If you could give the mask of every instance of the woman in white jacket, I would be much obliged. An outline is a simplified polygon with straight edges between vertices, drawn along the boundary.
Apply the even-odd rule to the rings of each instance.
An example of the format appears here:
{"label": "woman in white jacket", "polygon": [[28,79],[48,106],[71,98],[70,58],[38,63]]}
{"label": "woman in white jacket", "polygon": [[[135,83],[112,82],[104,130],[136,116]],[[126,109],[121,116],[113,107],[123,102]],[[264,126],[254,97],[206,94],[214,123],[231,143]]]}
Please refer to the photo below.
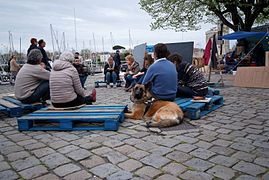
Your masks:
{"label": "woman in white jacket", "polygon": [[54,62],[50,77],[50,92],[52,105],[55,107],[71,107],[78,106],[84,104],[91,104],[91,103],[96,101],[96,91],[97,90],[93,89],[91,94],[84,89],[83,88],[80,82],[79,75],[76,69],[72,64],[73,60],[74,62],[74,57],[73,53],[69,52],[64,52],[60,55],[59,59]]}

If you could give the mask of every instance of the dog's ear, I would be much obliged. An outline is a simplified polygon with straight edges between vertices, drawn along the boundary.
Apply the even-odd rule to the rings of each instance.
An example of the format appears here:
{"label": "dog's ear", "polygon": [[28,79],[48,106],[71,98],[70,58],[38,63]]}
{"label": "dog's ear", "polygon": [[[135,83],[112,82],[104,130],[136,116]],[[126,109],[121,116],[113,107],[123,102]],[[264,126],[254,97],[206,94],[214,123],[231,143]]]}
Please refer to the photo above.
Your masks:
{"label": "dog's ear", "polygon": [[151,81],[149,82],[144,85],[146,90],[150,90],[152,86],[152,82]]}
{"label": "dog's ear", "polygon": [[131,92],[130,99],[133,103],[134,101],[134,87]]}

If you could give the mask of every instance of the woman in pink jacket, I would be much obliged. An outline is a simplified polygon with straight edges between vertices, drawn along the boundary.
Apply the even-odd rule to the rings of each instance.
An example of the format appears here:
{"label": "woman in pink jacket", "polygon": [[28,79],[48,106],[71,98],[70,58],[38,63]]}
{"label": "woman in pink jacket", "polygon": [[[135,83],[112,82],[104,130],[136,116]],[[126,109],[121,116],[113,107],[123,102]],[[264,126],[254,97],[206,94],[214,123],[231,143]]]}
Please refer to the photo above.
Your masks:
{"label": "woman in pink jacket", "polygon": [[79,75],[76,69],[72,64],[73,60],[74,62],[74,57],[73,53],[69,52],[64,52],[60,55],[59,59],[54,62],[52,70],[50,76],[50,92],[52,105],[55,107],[71,107],[78,106],[84,104],[91,104],[91,103],[96,101],[96,91],[97,90],[93,89],[90,95],[85,89],[84,90],[80,82]]}

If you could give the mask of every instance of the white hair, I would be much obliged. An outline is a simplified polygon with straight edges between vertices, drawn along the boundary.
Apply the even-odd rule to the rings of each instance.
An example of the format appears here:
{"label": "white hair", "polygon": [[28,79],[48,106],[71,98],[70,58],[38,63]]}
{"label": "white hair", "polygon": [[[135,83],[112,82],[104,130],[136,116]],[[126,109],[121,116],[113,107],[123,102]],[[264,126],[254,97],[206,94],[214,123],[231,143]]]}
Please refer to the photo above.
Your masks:
{"label": "white hair", "polygon": [[73,62],[74,60],[74,54],[72,52],[68,51],[65,51],[60,55],[59,60]]}

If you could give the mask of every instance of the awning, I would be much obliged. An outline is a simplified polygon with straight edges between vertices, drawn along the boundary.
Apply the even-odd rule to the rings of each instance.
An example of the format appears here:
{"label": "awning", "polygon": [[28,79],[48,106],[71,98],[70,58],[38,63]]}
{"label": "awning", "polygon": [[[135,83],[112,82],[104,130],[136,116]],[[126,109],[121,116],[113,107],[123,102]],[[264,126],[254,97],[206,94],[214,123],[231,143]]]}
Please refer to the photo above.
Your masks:
{"label": "awning", "polygon": [[221,39],[232,40],[242,39],[250,37],[261,37],[266,35],[268,33],[266,32],[248,32],[242,31],[238,31],[236,32],[222,36],[219,36],[218,39],[221,40]]}

